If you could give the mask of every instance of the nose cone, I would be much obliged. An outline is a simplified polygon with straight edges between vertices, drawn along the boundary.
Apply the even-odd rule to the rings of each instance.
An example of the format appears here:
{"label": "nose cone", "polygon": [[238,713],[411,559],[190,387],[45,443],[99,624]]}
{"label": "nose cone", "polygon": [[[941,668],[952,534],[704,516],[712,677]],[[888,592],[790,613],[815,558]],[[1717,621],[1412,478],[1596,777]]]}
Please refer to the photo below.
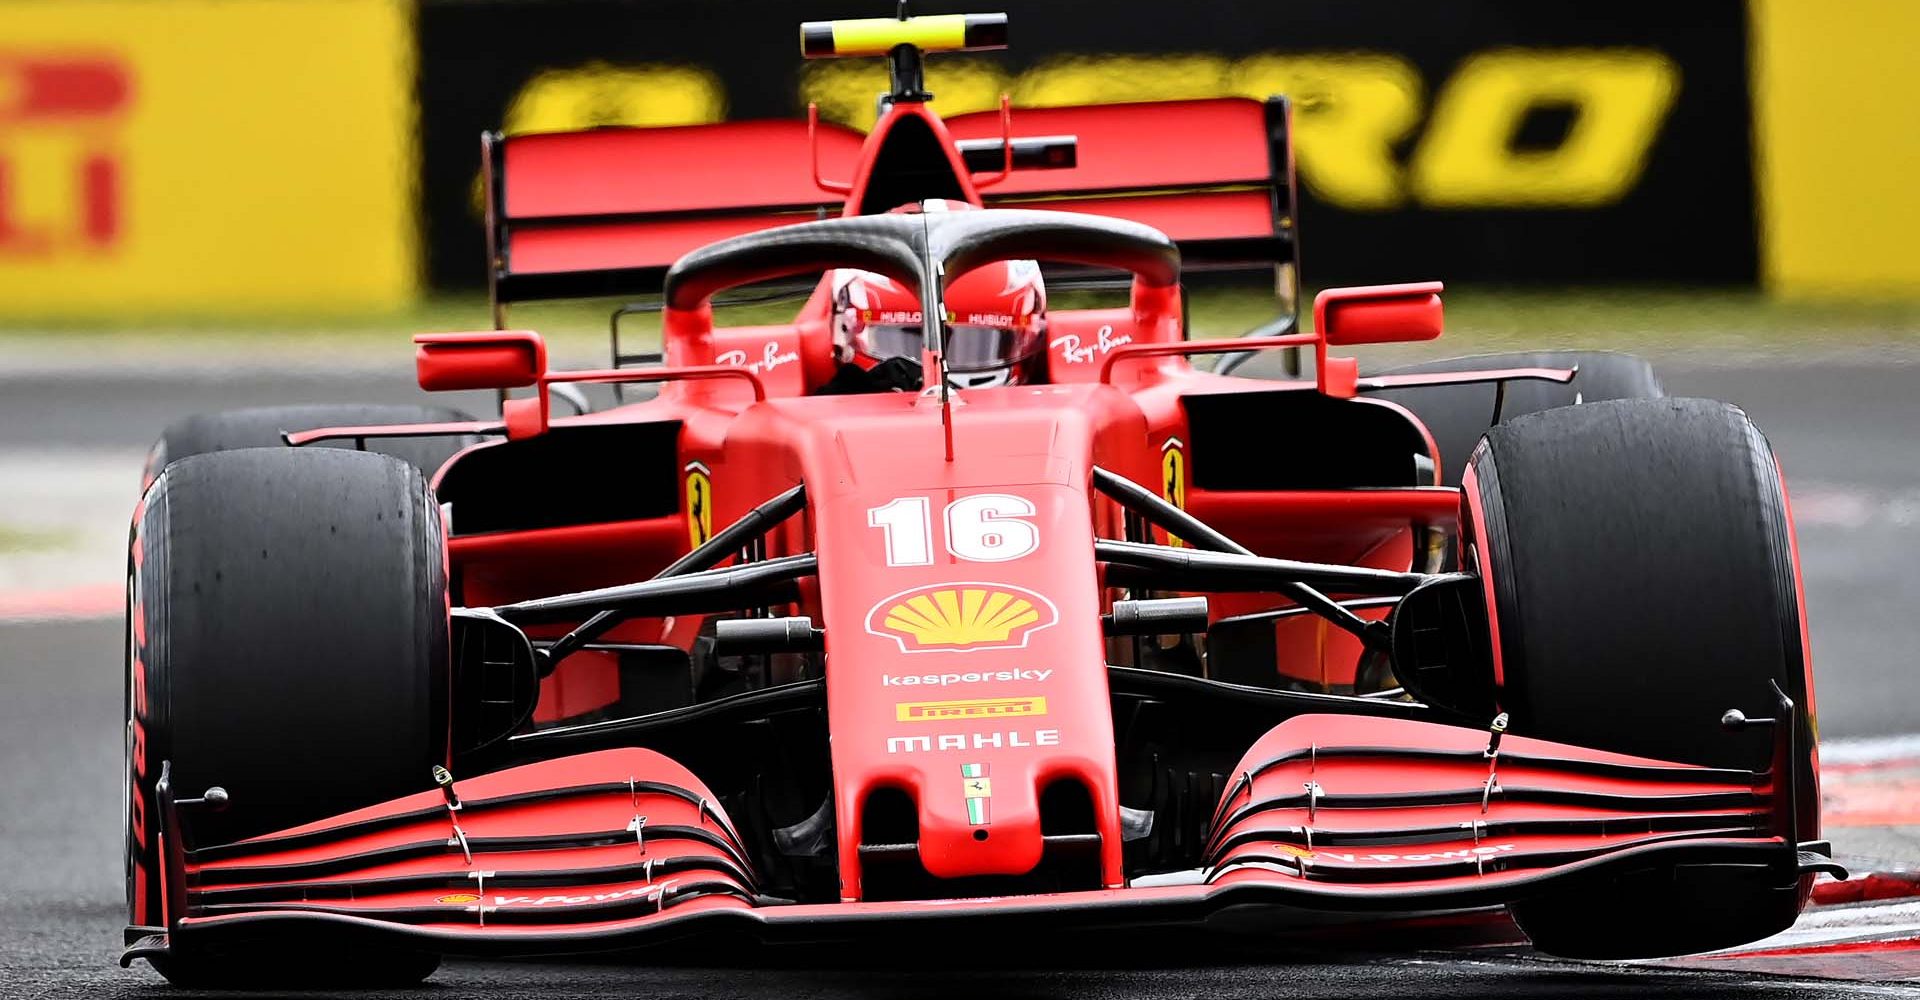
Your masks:
{"label": "nose cone", "polygon": [[1026,874],[1049,861],[1051,787],[1065,781],[1079,785],[1071,832],[1082,849],[1098,833],[1101,847],[1096,882],[1117,885],[1121,875],[1115,751],[1088,483],[1091,441],[1086,411],[1046,398],[1011,398],[978,402],[954,426],[954,458],[946,461],[940,422],[911,411],[837,423],[809,454],[808,483],[814,509],[843,897],[861,900],[868,867],[907,880],[874,887],[879,897],[918,898],[988,890],[925,881]]}
{"label": "nose cone", "polygon": [[[920,826],[919,856],[927,874],[949,879],[971,875],[1018,875],[1034,870],[1044,854],[1039,791],[1040,772],[1057,769],[1065,762],[1047,756],[1060,748],[1060,730],[1048,728],[1011,728],[1004,731],[976,734],[1010,744],[990,754],[984,746],[975,758],[924,770],[918,803]],[[1044,708],[1044,699],[1006,699],[1008,703],[1040,702]]]}

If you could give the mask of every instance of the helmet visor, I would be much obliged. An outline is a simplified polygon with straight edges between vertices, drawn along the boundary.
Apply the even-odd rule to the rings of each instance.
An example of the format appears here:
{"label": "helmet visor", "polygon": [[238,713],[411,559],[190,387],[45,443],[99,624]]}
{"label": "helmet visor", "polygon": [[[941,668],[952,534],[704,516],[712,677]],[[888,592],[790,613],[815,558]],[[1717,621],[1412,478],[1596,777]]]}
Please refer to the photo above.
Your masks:
{"label": "helmet visor", "polygon": [[[945,356],[949,370],[957,372],[977,372],[1005,368],[1026,358],[1035,352],[1040,338],[1038,331],[965,324],[948,324]],[[916,357],[923,347],[920,325],[869,324],[858,334],[858,346],[864,354],[883,360],[894,357]]]}

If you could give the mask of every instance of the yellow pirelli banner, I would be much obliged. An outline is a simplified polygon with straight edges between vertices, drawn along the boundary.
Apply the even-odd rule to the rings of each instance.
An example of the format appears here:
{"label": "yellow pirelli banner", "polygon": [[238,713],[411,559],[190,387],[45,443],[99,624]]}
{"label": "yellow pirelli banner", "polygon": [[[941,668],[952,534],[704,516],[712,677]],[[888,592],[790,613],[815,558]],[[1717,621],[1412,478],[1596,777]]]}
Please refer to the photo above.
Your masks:
{"label": "yellow pirelli banner", "polygon": [[317,310],[345,312],[404,305],[418,291],[411,6],[404,0],[0,0],[0,317],[195,316]]}
{"label": "yellow pirelli banner", "polygon": [[1920,32],[1920,3],[1915,0],[1751,0],[1758,163],[1764,280],[1771,291],[1792,295],[1920,296],[1920,57],[1913,49]]}

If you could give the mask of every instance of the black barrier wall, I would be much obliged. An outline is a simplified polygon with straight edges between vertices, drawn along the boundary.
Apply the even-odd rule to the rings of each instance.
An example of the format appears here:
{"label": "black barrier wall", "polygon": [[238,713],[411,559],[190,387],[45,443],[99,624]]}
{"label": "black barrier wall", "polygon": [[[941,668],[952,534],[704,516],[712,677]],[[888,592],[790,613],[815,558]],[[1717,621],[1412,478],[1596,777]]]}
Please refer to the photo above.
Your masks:
{"label": "black barrier wall", "polygon": [[[1284,92],[1295,98],[1305,276],[1310,285],[1422,279],[1518,283],[1643,282],[1751,284],[1757,271],[1745,12],[1740,0],[1614,0],[1598,5],[1499,0],[1194,0],[1002,1],[982,5],[1011,13],[1013,48],[1003,54],[932,57],[929,83],[944,114],[992,107],[1003,90],[1020,106]],[[535,131],[600,124],[666,124],[803,114],[806,100],[819,101],[825,116],[865,126],[885,76],[877,61],[801,63],[796,39],[799,20],[891,14],[891,0],[423,0],[419,18],[423,196],[430,278],[440,288],[479,286],[485,274],[476,182],[479,132],[488,128]],[[915,13],[964,12],[966,4],[925,2]]]}

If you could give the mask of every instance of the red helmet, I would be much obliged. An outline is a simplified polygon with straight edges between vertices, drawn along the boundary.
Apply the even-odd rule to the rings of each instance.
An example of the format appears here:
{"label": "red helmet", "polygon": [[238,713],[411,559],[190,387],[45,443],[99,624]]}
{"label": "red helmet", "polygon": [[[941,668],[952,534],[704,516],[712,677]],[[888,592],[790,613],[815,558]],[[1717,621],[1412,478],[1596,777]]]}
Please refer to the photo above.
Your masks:
{"label": "red helmet", "polygon": [[[1019,383],[1024,369],[1045,350],[1046,296],[1040,269],[1032,259],[992,262],[968,272],[951,283],[944,297],[947,314],[945,352],[951,383],[964,389]],[[857,269],[839,269],[831,273],[836,347],[841,359],[868,367],[894,357],[918,358],[922,348],[922,306],[916,292],[882,275]]]}

